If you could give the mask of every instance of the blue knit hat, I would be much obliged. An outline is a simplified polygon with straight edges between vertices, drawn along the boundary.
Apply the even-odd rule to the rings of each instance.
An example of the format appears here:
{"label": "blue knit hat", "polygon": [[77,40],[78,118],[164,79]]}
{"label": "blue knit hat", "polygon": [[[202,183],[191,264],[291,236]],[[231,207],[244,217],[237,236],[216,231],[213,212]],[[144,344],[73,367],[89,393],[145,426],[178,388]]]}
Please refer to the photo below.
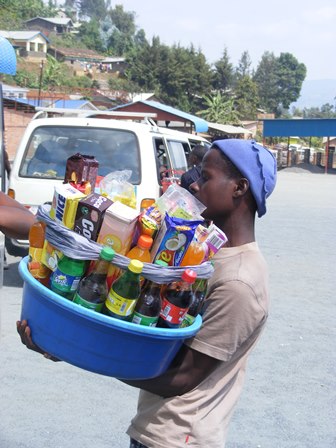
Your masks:
{"label": "blue knit hat", "polygon": [[260,217],[266,213],[266,200],[273,191],[276,183],[277,171],[277,165],[276,160],[272,153],[267,149],[253,140],[233,139],[226,139],[224,140],[216,140],[212,146],[220,149],[223,154],[228,157],[241,173],[249,181],[251,192],[256,202],[258,215]]}

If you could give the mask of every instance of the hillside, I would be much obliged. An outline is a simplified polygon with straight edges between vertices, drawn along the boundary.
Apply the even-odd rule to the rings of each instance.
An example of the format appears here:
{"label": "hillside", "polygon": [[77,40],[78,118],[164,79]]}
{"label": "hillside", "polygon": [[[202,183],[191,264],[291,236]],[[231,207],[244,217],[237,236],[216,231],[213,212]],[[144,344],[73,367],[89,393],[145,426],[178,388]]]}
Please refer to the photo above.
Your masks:
{"label": "hillside", "polygon": [[336,99],[336,79],[323,79],[319,80],[305,80],[302,87],[300,99],[296,102],[291,104],[291,107],[297,107],[301,109],[305,108],[316,107],[320,107],[327,103],[335,105]]}

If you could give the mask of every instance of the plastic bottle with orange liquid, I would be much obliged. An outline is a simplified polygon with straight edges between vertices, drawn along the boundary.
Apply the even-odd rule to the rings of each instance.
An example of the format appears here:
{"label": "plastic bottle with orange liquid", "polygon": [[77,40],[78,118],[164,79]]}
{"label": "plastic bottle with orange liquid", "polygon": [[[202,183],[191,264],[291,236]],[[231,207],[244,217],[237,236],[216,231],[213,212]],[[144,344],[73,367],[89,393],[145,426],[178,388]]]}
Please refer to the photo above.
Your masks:
{"label": "plastic bottle with orange liquid", "polygon": [[127,257],[131,259],[135,259],[144,262],[148,262],[148,264],[151,260],[150,250],[153,243],[153,239],[150,236],[146,235],[141,235],[137,241],[137,245],[132,248],[126,255]]}
{"label": "plastic bottle with orange liquid", "polygon": [[207,251],[207,247],[204,242],[207,236],[207,229],[200,226],[196,229],[194,240],[193,238],[180,264],[182,266],[189,266],[198,265],[202,263],[206,259]]}
{"label": "plastic bottle with orange liquid", "polygon": [[49,284],[49,280],[51,271],[41,262],[42,254],[45,238],[45,232],[46,224],[40,221],[36,221],[31,227],[29,233],[29,255],[28,268],[32,276],[41,283],[46,286],[50,285]]}

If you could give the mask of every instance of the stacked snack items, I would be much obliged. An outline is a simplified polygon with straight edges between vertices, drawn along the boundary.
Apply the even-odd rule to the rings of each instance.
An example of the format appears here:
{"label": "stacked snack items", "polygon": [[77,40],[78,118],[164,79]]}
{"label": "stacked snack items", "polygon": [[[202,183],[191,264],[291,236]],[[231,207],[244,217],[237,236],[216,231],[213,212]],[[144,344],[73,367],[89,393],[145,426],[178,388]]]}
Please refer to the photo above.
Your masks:
{"label": "stacked snack items", "polygon": [[96,311],[101,312],[108,293],[108,291],[106,279],[109,266],[115,255],[115,252],[109,247],[103,247],[100,253],[99,259],[95,262],[93,267],[89,274],[83,277],[80,281],[76,292],[73,301],[82,306]]}
{"label": "stacked snack items", "polygon": [[49,286],[49,280],[51,271],[42,262],[42,257],[43,249],[45,241],[45,232],[46,224],[40,221],[36,221],[31,227],[29,233],[29,255],[28,268],[33,277],[45,286]]}
{"label": "stacked snack items", "polygon": [[65,172],[64,183],[70,183],[72,186],[86,195],[94,192],[98,171],[99,164],[94,156],[87,155],[83,155],[78,152],[67,159]]}
{"label": "stacked snack items", "polygon": [[141,291],[140,281],[140,277],[143,267],[143,263],[138,260],[131,260],[125,272],[113,283],[111,288],[109,291],[103,310],[104,313],[120,320],[130,320],[132,315]]}
{"label": "stacked snack items", "polygon": [[186,269],[183,273],[180,281],[173,282],[169,283],[166,287],[161,289],[162,299],[162,307],[159,319],[157,323],[157,327],[172,328],[179,328],[181,325],[194,299],[194,294],[192,289],[192,285],[195,281],[197,276],[196,272],[190,269]]}
{"label": "stacked snack items", "polygon": [[69,184],[62,184],[55,187],[50,213],[50,217],[57,222],[72,230],[74,226],[75,218],[77,210],[78,202],[86,196]]}
{"label": "stacked snack items", "polygon": [[[145,285],[136,304],[132,318],[132,322],[140,325],[149,326],[156,326],[159,318],[162,306],[161,289],[162,285],[156,282],[148,280]],[[161,260],[159,260],[154,263],[160,266],[167,266],[167,264]]]}

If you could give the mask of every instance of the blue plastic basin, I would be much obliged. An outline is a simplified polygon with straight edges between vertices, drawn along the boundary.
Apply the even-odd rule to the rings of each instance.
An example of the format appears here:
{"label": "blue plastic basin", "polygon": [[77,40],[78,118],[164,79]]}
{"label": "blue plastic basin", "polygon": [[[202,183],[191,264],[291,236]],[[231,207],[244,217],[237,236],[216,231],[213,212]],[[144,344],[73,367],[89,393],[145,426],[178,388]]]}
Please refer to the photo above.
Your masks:
{"label": "blue plastic basin", "polygon": [[26,319],[31,328],[33,341],[46,352],[62,360],[81,368],[97,373],[123,379],[143,379],[155,377],[161,374],[166,370],[185,339],[194,336],[201,327],[202,320],[199,315],[190,327],[175,329],[168,329],[142,326],[128,322],[121,321],[85,308],[62,297],[45,287],[32,277],[27,268],[28,256],[19,263],[19,272],[24,281],[21,319]]}

